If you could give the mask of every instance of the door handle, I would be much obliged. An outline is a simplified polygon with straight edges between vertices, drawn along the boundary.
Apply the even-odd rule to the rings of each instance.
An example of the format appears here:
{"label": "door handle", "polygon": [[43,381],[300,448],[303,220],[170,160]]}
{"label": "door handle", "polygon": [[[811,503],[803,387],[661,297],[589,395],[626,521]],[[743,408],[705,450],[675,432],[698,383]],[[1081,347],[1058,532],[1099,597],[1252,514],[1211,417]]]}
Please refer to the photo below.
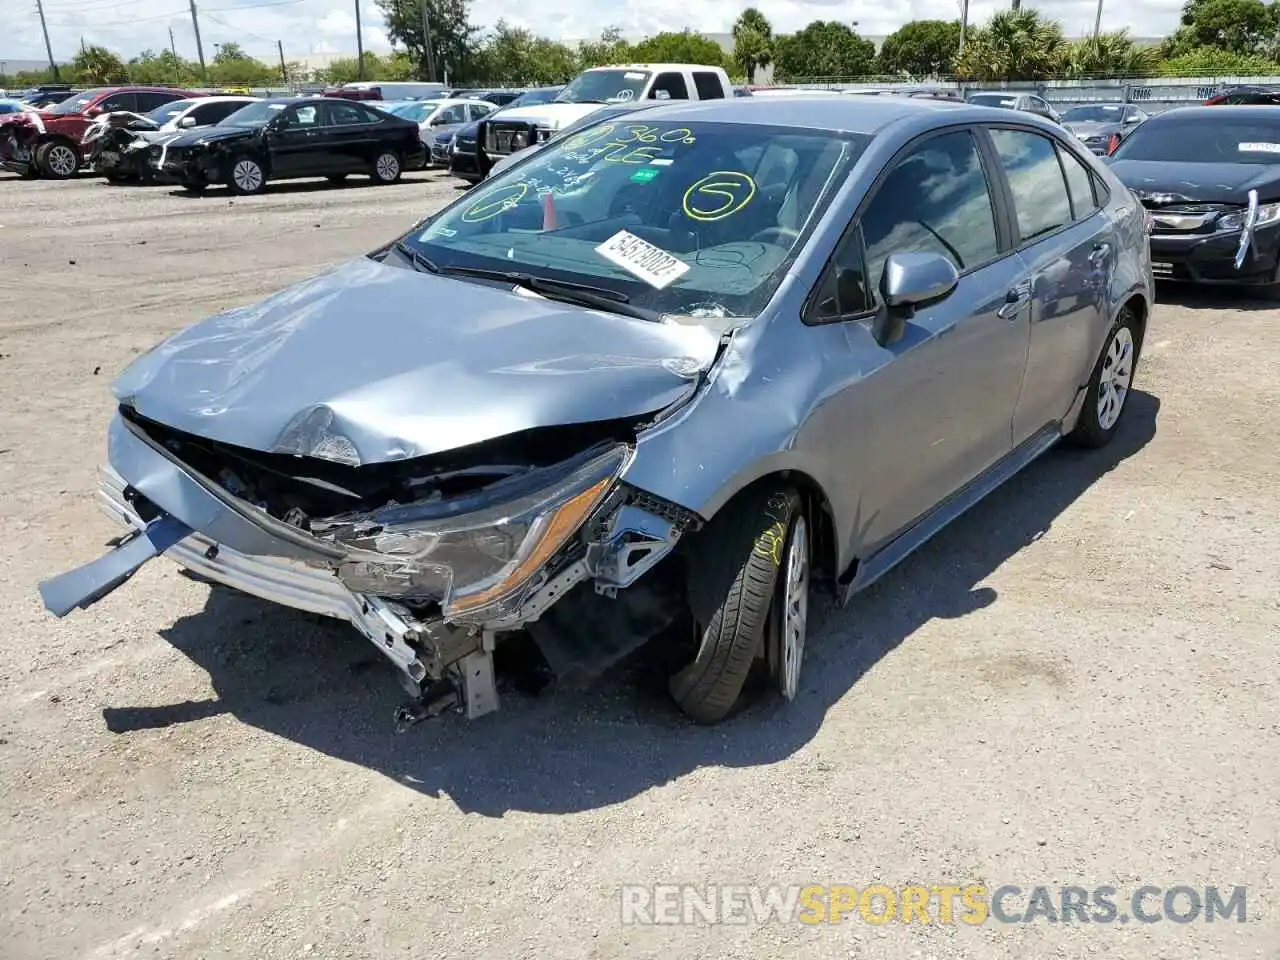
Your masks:
{"label": "door handle", "polygon": [[1090,262],[1097,263],[1106,259],[1110,254],[1112,249],[1110,244],[1106,242],[1101,242],[1095,245],[1089,257]]}
{"label": "door handle", "polygon": [[1031,300],[1032,294],[1032,283],[1029,278],[1018,282],[1007,292],[1005,302],[997,311],[997,315],[1002,319],[1013,320],[1019,315],[1023,306]]}

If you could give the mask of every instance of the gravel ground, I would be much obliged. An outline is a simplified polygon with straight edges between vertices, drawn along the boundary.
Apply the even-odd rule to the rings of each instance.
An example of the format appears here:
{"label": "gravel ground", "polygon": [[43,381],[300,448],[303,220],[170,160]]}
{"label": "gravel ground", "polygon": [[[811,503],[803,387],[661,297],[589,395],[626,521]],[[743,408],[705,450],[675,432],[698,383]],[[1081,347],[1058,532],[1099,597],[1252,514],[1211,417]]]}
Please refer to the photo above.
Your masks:
{"label": "gravel ground", "polygon": [[[1280,868],[1280,600],[1279,311],[1244,299],[1164,290],[1122,435],[1102,454],[1052,453],[842,612],[828,611],[811,643],[801,698],[788,710],[765,700],[722,728],[696,729],[633,671],[621,671],[585,694],[506,698],[503,710],[472,725],[451,718],[397,735],[391,720],[400,689],[376,653],[350,629],[199,584],[159,561],[93,609],[56,622],[39,606],[36,581],[97,555],[115,530],[92,504],[93,470],[103,456],[111,376],[166,333],[371,249],[457,193],[448,179],[421,173],[392,188],[285,184],[258,198],[184,197],[162,188],[111,188],[94,179],[28,183],[0,175],[0,520],[8,542],[0,558],[0,914],[0,957],[404,957],[619,957],[1136,958],[1280,957],[1276,885]],[[853,914],[840,924],[622,925],[621,884],[669,884],[986,884],[1118,886],[1118,901],[1140,885],[1247,886],[1247,923],[867,924]]]}

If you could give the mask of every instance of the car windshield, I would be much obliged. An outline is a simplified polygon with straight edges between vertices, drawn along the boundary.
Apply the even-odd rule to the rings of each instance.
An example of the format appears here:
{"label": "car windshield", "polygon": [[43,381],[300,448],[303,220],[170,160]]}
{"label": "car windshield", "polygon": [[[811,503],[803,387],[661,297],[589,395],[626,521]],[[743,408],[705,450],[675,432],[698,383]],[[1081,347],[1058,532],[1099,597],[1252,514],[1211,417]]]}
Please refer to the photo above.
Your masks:
{"label": "car windshield", "polygon": [[198,101],[189,99],[170,102],[157,107],[145,115],[146,119],[158,125],[162,125],[183,112]]}
{"label": "car windshield", "polygon": [[420,123],[424,121],[428,114],[434,111],[441,101],[433,100],[429,101],[410,101],[383,108],[398,117]]}
{"label": "car windshield", "polygon": [[1113,160],[1160,161],[1195,163],[1225,163],[1280,164],[1280,117],[1276,121],[1254,120],[1231,120],[1215,117],[1176,118],[1169,117],[1146,121],[1124,140],[1112,155]]}
{"label": "car windshield", "polygon": [[1118,122],[1122,119],[1125,109],[1123,105],[1105,104],[1099,105],[1081,106],[1072,108],[1063,115],[1064,122]]}
{"label": "car windshield", "polygon": [[1012,108],[1016,102],[1016,97],[1002,94],[977,94],[968,98],[968,102],[975,105],[995,107]]}
{"label": "car windshield", "polygon": [[47,113],[53,115],[68,115],[80,113],[102,95],[108,92],[111,88],[97,88],[76,94],[47,109]]}
{"label": "car windshield", "polygon": [[564,90],[561,86],[552,88],[538,89],[528,91],[513,99],[507,106],[516,107],[540,104],[553,101]]}
{"label": "car windshield", "polygon": [[492,178],[403,239],[405,243],[443,272],[459,268],[521,273],[546,280],[582,284],[601,289],[643,311],[720,318],[758,314],[781,283],[814,224],[871,139],[864,135],[758,125],[699,122],[618,122],[598,123],[573,136],[555,140],[524,162]]}
{"label": "car windshield", "polygon": [[586,102],[625,102],[637,98],[643,90],[650,76],[647,70],[599,69],[584,72],[564,88],[555,98],[555,102],[581,103]]}
{"label": "car windshield", "polygon": [[222,126],[253,127],[263,126],[289,105],[285,102],[260,101],[248,105],[232,113],[216,125]]}

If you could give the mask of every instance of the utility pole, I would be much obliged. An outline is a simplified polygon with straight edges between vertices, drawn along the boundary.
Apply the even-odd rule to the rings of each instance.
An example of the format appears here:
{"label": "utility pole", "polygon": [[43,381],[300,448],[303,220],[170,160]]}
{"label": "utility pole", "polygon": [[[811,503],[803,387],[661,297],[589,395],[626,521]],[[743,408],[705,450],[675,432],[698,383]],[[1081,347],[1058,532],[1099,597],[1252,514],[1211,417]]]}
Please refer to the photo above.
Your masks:
{"label": "utility pole", "polygon": [[36,3],[43,34],[47,54],[54,81],[60,80],[58,67],[53,56],[43,7],[42,0],[36,0]]}
{"label": "utility pole", "polygon": [[969,0],[962,0],[961,9],[960,34],[959,43],[959,56],[963,56],[964,53],[969,9]]}
{"label": "utility pole", "polygon": [[1012,0],[1011,10],[1015,12],[1019,11],[1021,6],[1021,0]]}
{"label": "utility pole", "polygon": [[190,11],[191,15],[202,79],[207,81],[207,70],[203,50],[201,37],[198,22],[197,10],[195,0],[189,0]]}
{"label": "utility pole", "polygon": [[428,10],[428,0],[422,0],[422,21],[424,41],[424,50],[428,76],[425,78],[429,82],[434,82],[436,73],[432,38],[429,21]]}
{"label": "utility pole", "polygon": [[171,25],[168,29],[171,47],[171,52],[176,60],[177,59],[176,44],[173,29]]}
{"label": "utility pole", "polygon": [[1103,0],[1098,0],[1096,13],[1094,35],[1095,39],[1100,35],[1101,19],[1103,7]]}
{"label": "utility pole", "polygon": [[355,8],[356,31],[357,47],[357,80],[364,80],[363,47],[362,30],[360,8],[360,0],[354,0]]}
{"label": "utility pole", "polygon": [[277,40],[277,45],[279,57],[282,81],[287,83],[289,78],[288,77],[287,69],[284,57],[282,41]]}

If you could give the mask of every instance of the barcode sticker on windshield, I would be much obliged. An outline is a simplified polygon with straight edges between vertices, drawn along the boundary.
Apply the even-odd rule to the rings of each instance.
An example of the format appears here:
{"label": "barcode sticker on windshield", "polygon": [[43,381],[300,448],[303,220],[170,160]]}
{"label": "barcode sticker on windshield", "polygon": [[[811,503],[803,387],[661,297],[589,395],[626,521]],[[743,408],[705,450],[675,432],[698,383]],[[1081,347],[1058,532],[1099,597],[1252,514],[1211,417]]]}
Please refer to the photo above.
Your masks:
{"label": "barcode sticker on windshield", "polygon": [[1243,142],[1238,144],[1238,150],[1242,152],[1259,152],[1280,153],[1280,143],[1262,142]]}
{"label": "barcode sticker on windshield", "polygon": [[633,80],[640,79],[645,79],[646,74],[642,72],[626,72],[624,75],[625,79]]}
{"label": "barcode sticker on windshield", "polygon": [[657,289],[663,289],[690,269],[689,264],[623,229],[595,249],[600,255]]}

